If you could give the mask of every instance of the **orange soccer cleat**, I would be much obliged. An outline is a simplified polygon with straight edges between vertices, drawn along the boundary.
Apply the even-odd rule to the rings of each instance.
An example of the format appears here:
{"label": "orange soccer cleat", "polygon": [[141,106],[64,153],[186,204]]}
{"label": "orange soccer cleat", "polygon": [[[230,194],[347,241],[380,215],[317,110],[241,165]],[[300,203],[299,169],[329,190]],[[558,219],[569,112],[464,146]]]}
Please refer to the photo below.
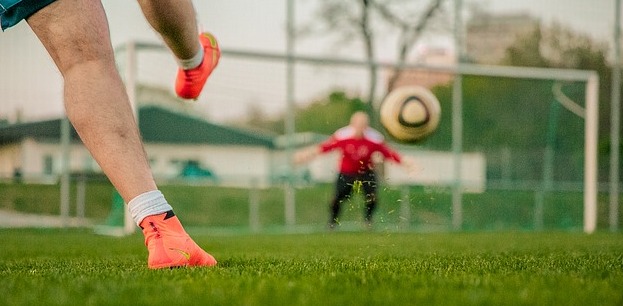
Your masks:
{"label": "orange soccer cleat", "polygon": [[199,38],[204,50],[204,57],[202,62],[198,67],[187,70],[179,69],[177,75],[175,88],[178,96],[184,99],[197,99],[203,88],[208,78],[217,65],[220,58],[220,50],[216,39],[212,34],[205,32],[200,34]]}
{"label": "orange soccer cleat", "polygon": [[148,249],[149,254],[148,259],[148,267],[152,269],[168,268],[188,266],[214,266],[218,263],[213,257],[198,246],[189,236],[185,231],[172,210],[165,213],[146,217],[140,224],[145,237],[145,243]]}

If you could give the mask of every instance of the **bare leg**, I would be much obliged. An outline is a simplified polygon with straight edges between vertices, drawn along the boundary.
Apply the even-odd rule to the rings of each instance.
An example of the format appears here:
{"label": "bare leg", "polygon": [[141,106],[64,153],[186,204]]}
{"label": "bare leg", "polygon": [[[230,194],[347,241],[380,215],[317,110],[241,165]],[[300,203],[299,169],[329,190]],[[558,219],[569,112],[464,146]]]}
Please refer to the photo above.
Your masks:
{"label": "bare leg", "polygon": [[115,65],[106,16],[99,0],[58,0],[28,18],[28,23],[51,55],[64,78],[65,107],[67,114],[86,146],[127,203],[134,219],[142,228],[148,252],[148,267],[154,269],[184,266],[213,266],[217,264],[216,260],[197,245],[187,234],[162,194],[157,189],[147,161],[139,133],[125,89]]}
{"label": "bare leg", "polygon": [[64,78],[64,93],[66,113],[84,143],[112,183],[120,193],[126,202],[143,193],[156,188],[124,86],[115,65],[106,16],[100,1],[86,0],[58,0],[28,18],[28,23],[48,51]]}
{"label": "bare leg", "polygon": [[138,0],[144,14],[149,23],[162,37],[164,41],[178,59],[185,59],[192,58],[199,50],[198,31],[197,27],[195,10],[190,0]]}

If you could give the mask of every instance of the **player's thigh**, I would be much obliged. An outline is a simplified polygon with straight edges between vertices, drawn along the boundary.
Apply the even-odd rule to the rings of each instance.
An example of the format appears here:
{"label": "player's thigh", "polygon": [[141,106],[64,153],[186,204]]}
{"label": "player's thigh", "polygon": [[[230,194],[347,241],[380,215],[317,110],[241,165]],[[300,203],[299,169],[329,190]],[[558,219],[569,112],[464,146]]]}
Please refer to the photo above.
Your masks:
{"label": "player's thigh", "polygon": [[90,61],[103,60],[114,65],[113,53],[110,41],[110,36],[105,13],[100,0],[57,0],[29,17],[27,21],[30,26],[46,48],[61,72],[64,73],[70,69],[76,64]]}
{"label": "player's thigh", "polygon": [[339,173],[336,183],[336,197],[341,198],[342,198],[346,197],[350,195],[352,191],[355,179],[351,176],[340,174]]}

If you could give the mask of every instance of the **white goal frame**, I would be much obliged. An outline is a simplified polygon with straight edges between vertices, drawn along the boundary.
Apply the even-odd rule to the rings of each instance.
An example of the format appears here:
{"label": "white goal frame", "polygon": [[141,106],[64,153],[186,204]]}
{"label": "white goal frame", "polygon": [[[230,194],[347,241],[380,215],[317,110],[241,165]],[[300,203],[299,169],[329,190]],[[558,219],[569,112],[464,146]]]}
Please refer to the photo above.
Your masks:
{"label": "white goal frame", "polygon": [[[223,49],[222,53],[223,57],[235,57],[284,62],[364,67],[394,68],[405,68],[459,75],[465,75],[497,77],[585,82],[585,93],[584,174],[583,201],[584,209],[583,228],[585,233],[593,233],[596,229],[597,219],[598,167],[597,163],[598,157],[597,153],[598,139],[599,77],[595,71],[568,69],[534,68],[522,67],[493,66],[470,64],[460,64],[449,66],[418,64],[395,64],[335,58],[300,56],[292,54],[284,54]],[[135,105],[137,53],[143,50],[165,50],[162,44],[135,42],[133,41],[116,49],[115,53],[125,52],[127,60],[124,73],[127,87],[131,102]],[[135,230],[134,222],[127,216],[125,230],[128,234]],[[458,130],[453,129],[453,138],[462,136],[462,125]],[[286,90],[293,92],[294,81],[288,82]],[[455,174],[457,182],[461,179],[460,168]],[[461,149],[459,152],[454,152],[456,160],[460,160]],[[461,202],[460,192],[458,198],[453,199],[454,204]]]}

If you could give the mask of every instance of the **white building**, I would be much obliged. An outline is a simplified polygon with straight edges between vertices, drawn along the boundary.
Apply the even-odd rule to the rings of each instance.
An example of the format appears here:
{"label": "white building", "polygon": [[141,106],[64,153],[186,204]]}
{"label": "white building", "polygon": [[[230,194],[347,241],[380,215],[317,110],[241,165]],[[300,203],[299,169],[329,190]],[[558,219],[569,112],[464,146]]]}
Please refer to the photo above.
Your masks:
{"label": "white building", "polygon": [[[321,156],[307,165],[293,167],[293,176],[288,176],[289,167],[286,148],[286,136],[275,137],[250,131],[214,124],[205,120],[152,105],[140,107],[138,120],[145,147],[155,178],[160,183],[175,183],[194,184],[214,183],[231,186],[248,186],[252,184],[258,187],[262,187],[292,179],[298,184],[305,180],[316,182],[333,182],[337,174],[339,154],[334,152]],[[62,152],[60,142],[61,119],[0,126],[0,180],[11,180],[17,175],[26,182],[56,183],[62,170]],[[423,151],[413,146],[398,146],[400,154],[412,156],[422,167],[415,175],[407,174],[399,167],[388,162],[385,173],[385,180],[393,185],[450,186],[453,182],[453,154],[446,152]],[[485,157],[479,153],[463,153],[462,158],[463,185],[469,191],[482,192],[485,187]],[[102,176],[101,170],[77,136],[75,130],[71,129],[70,168],[71,173]],[[295,136],[292,144],[297,147],[316,144],[329,136],[309,133],[302,133]]]}
{"label": "white building", "polygon": [[[252,182],[259,184],[268,184],[273,176],[272,172],[276,167],[278,155],[271,137],[249,131],[213,124],[202,119],[179,113],[155,106],[145,106],[140,108],[138,121],[148,157],[154,174],[157,180],[214,180],[224,184],[245,184]],[[60,141],[61,119],[0,126],[0,179],[10,179],[17,175],[26,181],[55,182],[61,172],[62,156]],[[72,128],[71,130],[70,169],[72,173],[98,174],[102,172]]]}

